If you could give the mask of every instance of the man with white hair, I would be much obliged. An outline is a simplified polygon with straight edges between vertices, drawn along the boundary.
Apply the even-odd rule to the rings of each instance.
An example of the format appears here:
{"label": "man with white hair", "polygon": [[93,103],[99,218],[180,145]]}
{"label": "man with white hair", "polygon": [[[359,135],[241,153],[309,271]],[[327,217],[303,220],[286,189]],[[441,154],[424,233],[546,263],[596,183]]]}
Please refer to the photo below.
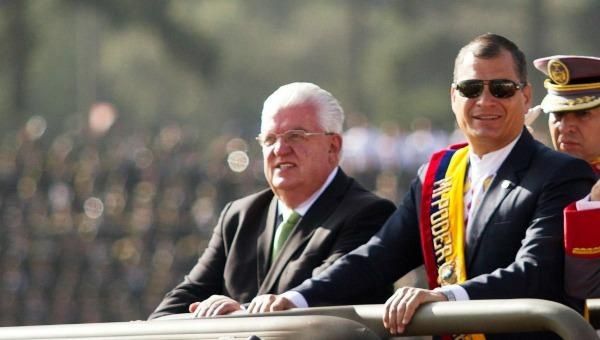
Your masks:
{"label": "man with white hair", "polygon": [[[264,162],[264,174],[270,188],[229,203],[223,210],[207,248],[195,266],[182,282],[169,292],[150,317],[152,319],[172,314],[191,312],[196,318],[227,314],[241,309],[257,295],[283,293],[322,271],[343,255],[364,243],[375,233],[395,208],[393,203],[378,197],[347,176],[339,167],[342,145],[343,111],[337,100],[328,92],[311,83],[292,83],[281,87],[268,97],[263,106],[261,132],[256,138],[262,147]],[[357,299],[348,299],[344,304],[367,303],[382,303],[391,291],[391,284],[389,290]]]}

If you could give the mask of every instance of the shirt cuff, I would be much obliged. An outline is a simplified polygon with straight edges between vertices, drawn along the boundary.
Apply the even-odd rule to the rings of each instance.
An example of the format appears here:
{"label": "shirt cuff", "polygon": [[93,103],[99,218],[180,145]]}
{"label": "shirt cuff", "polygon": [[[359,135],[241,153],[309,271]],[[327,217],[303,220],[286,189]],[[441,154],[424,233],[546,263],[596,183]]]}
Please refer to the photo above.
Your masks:
{"label": "shirt cuff", "polygon": [[445,294],[449,301],[461,301],[470,300],[469,296],[467,292],[462,286],[458,285],[454,284],[456,285],[447,285],[442,287],[438,287],[433,290],[436,291],[441,292],[444,296]]}
{"label": "shirt cuff", "polygon": [[600,201],[590,201],[590,195],[588,194],[587,196],[580,200],[576,202],[576,207],[578,211],[586,210],[599,209],[600,207]]}
{"label": "shirt cuff", "polygon": [[287,291],[280,295],[289,300],[298,308],[305,308],[309,307],[307,302],[303,295],[295,291]]}

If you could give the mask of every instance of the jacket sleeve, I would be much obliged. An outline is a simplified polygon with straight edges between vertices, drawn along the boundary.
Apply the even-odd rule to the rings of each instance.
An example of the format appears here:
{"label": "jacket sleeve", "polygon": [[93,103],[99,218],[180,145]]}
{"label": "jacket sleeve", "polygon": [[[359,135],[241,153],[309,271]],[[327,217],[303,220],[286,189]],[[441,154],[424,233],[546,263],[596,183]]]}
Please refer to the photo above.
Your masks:
{"label": "jacket sleeve", "polygon": [[226,260],[226,254],[227,246],[225,243],[226,219],[227,213],[232,204],[230,203],[225,207],[213,232],[212,236],[206,249],[193,268],[175,288],[168,292],[155,310],[148,318],[153,319],[172,314],[187,313],[189,305],[194,302],[202,301],[214,294],[220,294],[223,289],[223,273]]}
{"label": "jacket sleeve", "polygon": [[344,224],[336,238],[329,254],[324,260],[321,265],[313,269],[312,276],[316,276],[330,266],[337,260],[347,253],[366,243],[372,235],[378,231],[395,209],[394,204],[389,201],[377,198],[370,197],[368,204],[363,204],[357,205],[353,213],[345,219]]}
{"label": "jacket sleeve", "polygon": [[332,265],[317,276],[307,280],[292,290],[301,293],[311,307],[327,304],[345,304],[349,301],[355,301],[383,290],[392,293],[386,288],[403,275],[422,264],[416,208],[414,202],[420,184],[415,180],[399,207],[387,220],[378,232],[368,242],[342,257]]}

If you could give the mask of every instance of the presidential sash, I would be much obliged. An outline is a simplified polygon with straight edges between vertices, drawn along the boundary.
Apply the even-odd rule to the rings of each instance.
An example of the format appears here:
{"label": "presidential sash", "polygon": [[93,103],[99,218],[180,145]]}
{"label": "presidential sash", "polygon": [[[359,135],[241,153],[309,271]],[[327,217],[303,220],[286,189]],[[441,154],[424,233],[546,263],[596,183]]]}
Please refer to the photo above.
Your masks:
{"label": "presidential sash", "polygon": [[[427,274],[429,288],[433,289],[440,286],[460,283],[466,281],[466,268],[464,252],[465,234],[465,222],[463,198],[465,191],[464,183],[467,171],[469,147],[465,144],[459,144],[433,154],[428,165],[423,182],[420,209],[419,222],[425,270]],[[462,339],[486,339],[482,334],[471,335],[461,334],[443,338]]]}

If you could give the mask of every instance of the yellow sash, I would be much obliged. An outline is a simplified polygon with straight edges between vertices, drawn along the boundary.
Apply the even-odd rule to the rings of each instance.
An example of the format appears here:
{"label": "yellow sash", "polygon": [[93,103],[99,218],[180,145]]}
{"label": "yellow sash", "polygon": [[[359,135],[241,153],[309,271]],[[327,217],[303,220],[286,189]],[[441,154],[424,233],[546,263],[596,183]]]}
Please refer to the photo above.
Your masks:
{"label": "yellow sash", "polygon": [[[421,237],[425,265],[430,288],[463,282],[467,279],[464,247],[465,241],[465,221],[464,210],[465,178],[467,170],[469,147],[465,146],[460,148],[444,150],[433,155],[423,183],[420,221]],[[484,334],[459,334],[452,335],[451,339],[485,339]]]}

